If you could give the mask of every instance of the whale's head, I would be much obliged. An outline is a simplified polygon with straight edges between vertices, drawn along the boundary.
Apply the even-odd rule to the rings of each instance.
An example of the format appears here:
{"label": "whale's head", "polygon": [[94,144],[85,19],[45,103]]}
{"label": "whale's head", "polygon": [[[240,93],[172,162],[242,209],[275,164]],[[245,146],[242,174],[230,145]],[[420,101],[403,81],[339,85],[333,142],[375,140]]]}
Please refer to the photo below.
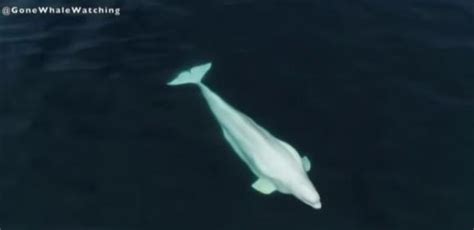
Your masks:
{"label": "whale's head", "polygon": [[322,207],[319,194],[309,179],[305,178],[306,179],[299,180],[292,184],[291,189],[291,193],[297,198],[306,204],[314,208],[315,209],[321,209]]}
{"label": "whale's head", "polygon": [[312,187],[303,187],[295,194],[294,195],[303,202],[312,207],[316,209],[321,209],[322,207],[321,200],[320,202],[320,197],[317,191],[311,186]]}

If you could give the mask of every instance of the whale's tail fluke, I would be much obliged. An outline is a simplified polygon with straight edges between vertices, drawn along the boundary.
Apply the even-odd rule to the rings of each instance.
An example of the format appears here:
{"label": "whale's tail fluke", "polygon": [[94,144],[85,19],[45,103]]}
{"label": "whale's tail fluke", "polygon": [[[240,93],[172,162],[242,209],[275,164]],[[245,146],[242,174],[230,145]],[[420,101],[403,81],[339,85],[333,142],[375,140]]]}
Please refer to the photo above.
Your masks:
{"label": "whale's tail fluke", "polygon": [[173,86],[175,85],[188,84],[192,84],[190,83],[196,84],[200,84],[201,81],[207,72],[210,68],[211,68],[212,64],[210,62],[205,64],[193,67],[189,70],[181,72],[176,78],[166,84]]}

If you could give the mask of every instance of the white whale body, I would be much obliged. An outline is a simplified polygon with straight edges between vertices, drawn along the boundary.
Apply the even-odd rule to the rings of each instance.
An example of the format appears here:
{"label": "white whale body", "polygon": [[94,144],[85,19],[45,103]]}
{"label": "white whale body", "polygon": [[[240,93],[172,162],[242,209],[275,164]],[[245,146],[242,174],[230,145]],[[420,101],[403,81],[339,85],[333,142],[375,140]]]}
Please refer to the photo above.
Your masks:
{"label": "white whale body", "polygon": [[207,87],[201,81],[206,73],[211,67],[211,63],[193,67],[189,70],[181,72],[176,78],[167,84],[173,86],[184,84],[194,84],[198,86],[222,129],[225,138],[240,158],[247,164],[250,169],[258,178],[252,185],[254,189],[264,194],[270,194],[276,191],[286,194],[291,194],[306,204],[316,209],[321,209],[321,204],[320,197],[317,191],[307,175],[311,165],[307,157],[301,157],[295,149],[287,143],[275,137],[266,130],[254,122],[251,118],[240,112],[228,104],[221,98]]}

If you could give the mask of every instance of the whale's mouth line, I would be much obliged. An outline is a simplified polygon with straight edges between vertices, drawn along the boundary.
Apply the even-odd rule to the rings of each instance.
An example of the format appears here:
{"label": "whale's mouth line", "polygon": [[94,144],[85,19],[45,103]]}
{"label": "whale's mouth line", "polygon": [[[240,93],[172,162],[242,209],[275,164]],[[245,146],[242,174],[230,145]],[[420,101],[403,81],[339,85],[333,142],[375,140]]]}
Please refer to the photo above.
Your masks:
{"label": "whale's mouth line", "polygon": [[319,199],[317,200],[313,200],[311,201],[307,199],[301,198],[303,199],[299,199],[301,200],[308,205],[316,209],[321,209],[322,207],[321,201]]}
{"label": "whale's mouth line", "polygon": [[312,205],[310,205],[316,209],[321,209],[322,207],[321,201],[320,203],[318,200],[318,202]]}

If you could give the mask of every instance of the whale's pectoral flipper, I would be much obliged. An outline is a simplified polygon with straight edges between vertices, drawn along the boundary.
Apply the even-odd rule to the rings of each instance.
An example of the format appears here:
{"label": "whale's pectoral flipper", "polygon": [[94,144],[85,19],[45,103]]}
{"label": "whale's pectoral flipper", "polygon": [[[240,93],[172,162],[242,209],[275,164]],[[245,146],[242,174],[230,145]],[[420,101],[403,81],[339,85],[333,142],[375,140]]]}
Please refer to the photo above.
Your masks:
{"label": "whale's pectoral flipper", "polygon": [[306,172],[310,171],[311,167],[311,163],[307,157],[308,156],[303,156],[305,157],[302,157],[303,168],[304,168]]}
{"label": "whale's pectoral flipper", "polygon": [[276,189],[275,185],[273,183],[266,179],[261,178],[252,184],[252,186],[253,188],[258,191],[262,193],[267,195],[273,193]]}

